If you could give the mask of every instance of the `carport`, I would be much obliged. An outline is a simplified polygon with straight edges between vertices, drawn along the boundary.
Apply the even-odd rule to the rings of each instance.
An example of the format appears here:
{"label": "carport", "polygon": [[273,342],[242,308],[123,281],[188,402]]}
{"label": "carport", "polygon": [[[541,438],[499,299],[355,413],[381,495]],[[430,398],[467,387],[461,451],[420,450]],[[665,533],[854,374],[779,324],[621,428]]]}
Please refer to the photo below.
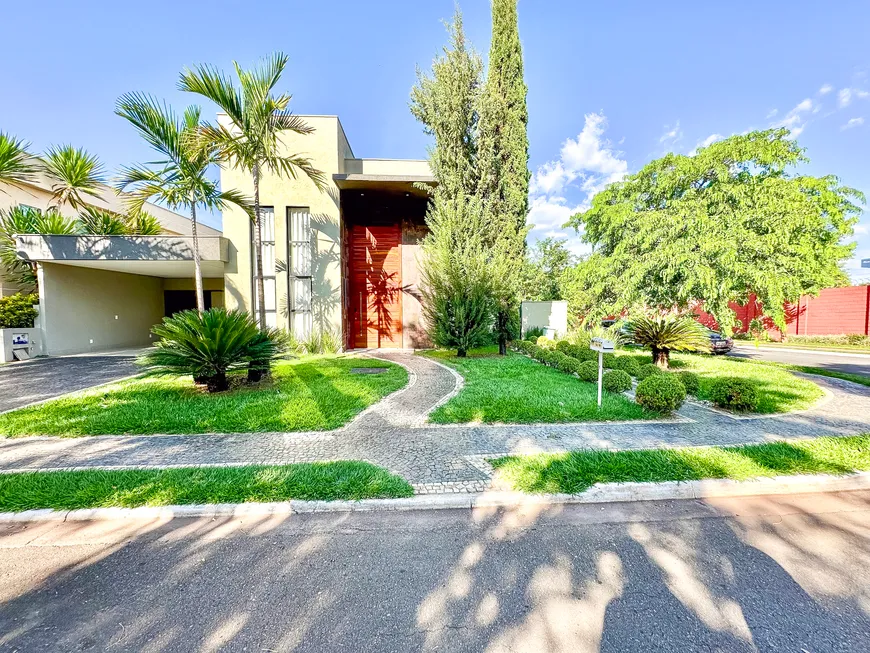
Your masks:
{"label": "carport", "polygon": [[[16,237],[19,258],[37,264],[40,304],[39,327],[42,331],[45,354],[62,355],[148,346],[152,339],[151,328],[166,315],[195,305],[194,289],[193,238],[185,236],[102,236],[20,235]],[[207,306],[223,306],[224,266],[228,259],[228,241],[218,235],[198,238]]]}

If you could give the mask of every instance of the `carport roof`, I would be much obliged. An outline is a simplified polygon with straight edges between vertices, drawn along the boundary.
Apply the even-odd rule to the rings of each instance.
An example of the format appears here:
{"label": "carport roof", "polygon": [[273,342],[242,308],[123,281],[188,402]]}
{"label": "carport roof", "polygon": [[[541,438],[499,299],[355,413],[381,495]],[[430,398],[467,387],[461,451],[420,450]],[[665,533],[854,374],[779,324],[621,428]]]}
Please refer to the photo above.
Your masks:
{"label": "carport roof", "polygon": [[[20,259],[32,262],[63,264],[135,274],[168,278],[185,277],[193,274],[193,238],[186,236],[86,236],[64,235],[17,235],[16,239],[17,253]],[[228,260],[228,240],[218,236],[208,236],[197,239],[204,277],[223,277],[224,263]]]}

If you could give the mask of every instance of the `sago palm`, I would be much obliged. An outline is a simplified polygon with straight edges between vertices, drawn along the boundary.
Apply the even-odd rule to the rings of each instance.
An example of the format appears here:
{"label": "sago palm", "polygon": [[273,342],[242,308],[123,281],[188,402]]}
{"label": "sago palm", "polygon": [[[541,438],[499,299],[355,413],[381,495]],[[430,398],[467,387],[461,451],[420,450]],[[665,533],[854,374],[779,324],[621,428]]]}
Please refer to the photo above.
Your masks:
{"label": "sago palm", "polygon": [[50,180],[52,197],[50,203],[50,208],[60,208],[67,204],[76,211],[88,203],[84,196],[99,197],[103,191],[105,182],[104,169],[99,159],[82,148],[76,148],[70,145],[49,148],[41,160],[43,169]]}
{"label": "sago palm", "polygon": [[108,210],[86,205],[78,214],[79,232],[88,235],[125,236],[147,236],[160,235],[163,231],[162,227],[157,219],[144,211],[140,210],[132,214],[123,215]]}
{"label": "sago palm", "polygon": [[254,365],[258,370],[268,369],[274,359],[283,352],[283,341],[276,332],[260,330],[253,318],[245,312],[214,308],[204,312],[192,311],[183,311],[164,319],[161,324],[153,327],[152,332],[160,338],[155,347],[140,358],[139,364],[153,371],[190,375],[205,382],[210,393],[228,389],[227,373]]}
{"label": "sago palm", "polygon": [[131,123],[150,146],[162,156],[161,160],[152,163],[124,168],[118,184],[119,189],[130,191],[132,199],[129,204],[134,215],[139,215],[146,200],[158,200],[173,209],[184,209],[190,212],[194,263],[197,308],[201,313],[204,309],[203,284],[197,229],[197,208],[224,210],[234,204],[253,217],[254,211],[250,201],[237,190],[221,191],[217,183],[208,177],[208,167],[217,161],[217,151],[198,138],[201,125],[201,109],[195,106],[188,107],[180,118],[169,106],[147,95],[132,93],[120,97],[115,112]]}
{"label": "sago palm", "polygon": [[326,178],[305,155],[283,153],[280,139],[281,131],[304,135],[311,134],[314,130],[305,121],[291,113],[288,108],[291,96],[287,94],[274,95],[273,91],[288,62],[287,54],[276,53],[252,70],[244,70],[234,61],[234,65],[238,81],[238,87],[223,73],[212,66],[204,65],[183,72],[179,82],[180,90],[196,93],[211,100],[227,115],[232,124],[228,126],[207,124],[202,128],[201,137],[216,148],[222,162],[250,173],[253,179],[255,219],[255,269],[258,316],[261,325],[265,325],[265,297],[262,256],[262,230],[259,193],[261,174],[265,171],[296,178],[301,172],[322,190]]}
{"label": "sago palm", "polygon": [[671,351],[709,351],[710,345],[708,330],[688,315],[671,314],[663,316],[640,316],[630,320],[626,326],[628,340],[651,349],[654,363],[660,367],[668,368]]}
{"label": "sago palm", "polygon": [[28,152],[29,144],[6,133],[0,131],[0,183],[16,186],[23,182],[33,181],[38,169],[33,156]]}

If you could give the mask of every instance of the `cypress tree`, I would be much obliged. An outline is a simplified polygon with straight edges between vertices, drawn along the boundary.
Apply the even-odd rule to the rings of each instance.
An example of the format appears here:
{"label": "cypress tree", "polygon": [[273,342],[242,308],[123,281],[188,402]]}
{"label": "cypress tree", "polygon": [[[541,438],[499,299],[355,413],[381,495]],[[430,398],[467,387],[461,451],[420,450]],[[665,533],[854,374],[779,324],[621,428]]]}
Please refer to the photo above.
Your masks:
{"label": "cypress tree", "polygon": [[527,124],[528,120],[522,51],[518,27],[517,0],[492,0],[492,37],[486,81],[480,100],[477,145],[478,195],[488,208],[493,219],[488,238],[492,257],[492,276],[495,281],[496,320],[495,325],[501,354],[505,354],[507,340],[515,336],[518,326],[518,301],[522,279],[522,265],[525,255],[525,240],[528,230],[526,225],[529,185]]}

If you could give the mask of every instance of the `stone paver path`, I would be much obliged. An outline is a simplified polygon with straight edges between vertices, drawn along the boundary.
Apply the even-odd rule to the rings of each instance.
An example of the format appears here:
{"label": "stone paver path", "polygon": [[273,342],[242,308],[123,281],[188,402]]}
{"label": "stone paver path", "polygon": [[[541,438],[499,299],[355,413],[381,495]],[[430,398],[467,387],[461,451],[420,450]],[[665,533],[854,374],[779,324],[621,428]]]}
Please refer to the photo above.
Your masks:
{"label": "stone paver path", "polygon": [[378,357],[404,365],[410,372],[410,385],[371,407],[342,429],[322,432],[131,436],[103,436],[65,439],[47,438],[0,439],[0,470],[99,467],[126,468],[207,465],[276,464],[346,459],[365,460],[385,467],[407,478],[419,492],[458,492],[483,490],[490,480],[485,458],[507,453],[557,452],[585,448],[635,449],[639,448],[756,443],[779,439],[854,434],[870,431],[870,388],[835,379],[812,376],[812,380],[827,390],[829,396],[809,411],[776,416],[735,418],[692,403],[684,405],[676,419],[653,422],[633,422],[526,425],[474,425],[444,426],[425,423],[428,412],[457,392],[462,380],[456,373],[421,356],[399,353],[377,353]]}

